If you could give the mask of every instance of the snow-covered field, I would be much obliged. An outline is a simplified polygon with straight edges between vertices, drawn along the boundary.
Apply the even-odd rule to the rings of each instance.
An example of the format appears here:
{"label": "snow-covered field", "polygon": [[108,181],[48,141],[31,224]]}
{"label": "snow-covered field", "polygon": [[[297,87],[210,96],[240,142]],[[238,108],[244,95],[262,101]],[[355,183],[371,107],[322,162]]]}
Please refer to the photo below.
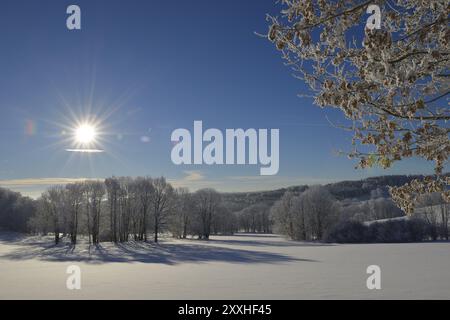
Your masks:
{"label": "snow-covered field", "polygon": [[[423,298],[450,299],[450,243],[331,245],[288,241],[278,236],[241,234],[234,236],[215,236],[209,241],[164,239],[159,245],[136,243],[117,245],[103,242],[99,248],[90,248],[83,243],[74,249],[64,244],[54,247],[48,239],[36,238],[24,238],[2,233],[0,237],[0,299],[221,299],[381,299],[416,299]],[[73,264],[81,266],[81,290],[66,290],[66,268]],[[381,290],[368,290],[366,286],[366,267],[373,264],[381,266]]]}

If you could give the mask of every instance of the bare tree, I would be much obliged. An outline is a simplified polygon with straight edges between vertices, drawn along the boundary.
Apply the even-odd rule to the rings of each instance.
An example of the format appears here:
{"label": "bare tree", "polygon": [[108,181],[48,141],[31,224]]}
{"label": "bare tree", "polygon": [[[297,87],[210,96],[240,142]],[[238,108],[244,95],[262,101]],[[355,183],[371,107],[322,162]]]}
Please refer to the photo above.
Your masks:
{"label": "bare tree", "polygon": [[60,240],[60,235],[62,227],[63,205],[63,195],[64,191],[63,187],[59,186],[53,186],[43,193],[40,200],[41,208],[47,216],[52,230],[54,234],[54,240],[55,244],[58,244]]}
{"label": "bare tree", "polygon": [[102,202],[103,198],[105,194],[105,187],[103,183],[99,181],[89,181],[85,183],[85,197],[88,222],[87,226],[89,235],[92,236],[92,243],[97,245],[100,241],[100,225]]}
{"label": "bare tree", "polygon": [[309,224],[311,232],[311,239],[322,240],[327,230],[336,222],[339,210],[336,201],[326,188],[319,186],[313,186],[305,191],[302,195],[306,207],[305,209],[308,215]]}
{"label": "bare tree", "polygon": [[371,218],[368,220],[375,220],[392,218],[397,217],[405,215],[394,203],[391,199],[380,197],[381,198],[372,199],[368,200],[368,205],[370,212],[369,217]]}
{"label": "bare tree", "polygon": [[450,207],[449,203],[441,202],[439,206],[440,206],[441,222],[441,237],[446,240],[448,241],[449,239],[449,225],[450,211]]}
{"label": "bare tree", "polygon": [[69,232],[71,240],[71,243],[75,245],[77,242],[77,238],[79,222],[79,217],[83,202],[83,184],[79,183],[75,183],[66,185],[65,199],[67,203],[67,208],[69,215]]}
{"label": "bare tree", "polygon": [[271,214],[274,220],[276,225],[277,231],[294,239],[296,238],[295,233],[295,222],[293,214],[293,210],[294,200],[296,196],[293,192],[288,190],[284,194],[281,199],[274,204],[271,209]]}
{"label": "bare tree", "polygon": [[174,192],[175,198],[174,196],[173,214],[171,218],[170,228],[172,232],[172,234],[176,237],[185,239],[190,231],[190,228],[193,217],[193,213],[195,212],[195,205],[194,200],[192,195],[187,188],[177,188]]}
{"label": "bare tree", "polygon": [[211,225],[213,216],[221,202],[222,201],[221,196],[218,192],[213,189],[208,188],[199,190],[195,193],[195,197],[197,205],[197,211],[199,218],[199,228],[198,232],[200,238],[209,239],[211,231]]}
{"label": "bare tree", "polygon": [[319,186],[312,186],[298,196],[291,191],[286,191],[282,198],[271,207],[271,213],[274,218],[278,232],[285,235],[295,240],[322,240],[326,233],[336,222],[339,210],[338,205],[336,201],[326,188]]}
{"label": "bare tree", "polygon": [[308,214],[306,204],[306,197],[304,192],[303,194],[299,196],[294,198],[292,202],[292,216],[295,217],[295,224],[294,240],[310,240],[309,236],[310,232],[308,224]]}
{"label": "bare tree", "polygon": [[442,232],[444,225],[444,223],[448,223],[448,220],[445,214],[442,216],[442,199],[439,193],[433,194],[426,194],[419,197],[418,204],[422,207],[416,211],[426,222],[428,224],[429,230],[430,235],[433,241],[437,239]]}
{"label": "bare tree", "polygon": [[153,213],[154,241],[158,243],[158,234],[166,222],[169,214],[170,214],[173,205],[174,193],[172,186],[168,183],[164,177],[161,177],[153,180],[153,190],[152,199]]}
{"label": "bare tree", "polygon": [[130,178],[118,178],[120,186],[118,193],[119,212],[118,225],[119,239],[121,242],[125,242],[129,240],[129,237],[132,217],[135,215],[136,207],[135,194],[133,191],[133,187],[134,181]]}
{"label": "bare tree", "polygon": [[118,179],[114,177],[105,179],[105,184],[107,192],[110,214],[110,234],[112,242],[118,242],[117,231],[117,224],[118,200],[120,189],[120,185]]}
{"label": "bare tree", "polygon": [[270,214],[270,207],[263,203],[258,203],[249,206],[243,209],[238,213],[239,221],[239,225],[244,231],[249,232],[258,232],[271,233],[271,223],[269,212]]}
{"label": "bare tree", "polygon": [[138,240],[147,242],[147,237],[148,217],[155,191],[153,184],[153,180],[149,177],[142,178],[140,177],[136,179],[136,188],[138,204],[140,209],[140,214],[137,220],[139,230],[138,236]]}
{"label": "bare tree", "polygon": [[230,235],[237,231],[238,227],[238,220],[235,214],[232,212],[225,206],[221,203],[217,208],[212,219],[211,228],[213,234],[225,234]]}
{"label": "bare tree", "polygon": [[37,212],[37,202],[27,197],[22,196],[20,193],[2,188],[0,188],[0,229],[8,230],[16,232],[28,232],[26,231],[40,232],[44,226],[44,216]]}

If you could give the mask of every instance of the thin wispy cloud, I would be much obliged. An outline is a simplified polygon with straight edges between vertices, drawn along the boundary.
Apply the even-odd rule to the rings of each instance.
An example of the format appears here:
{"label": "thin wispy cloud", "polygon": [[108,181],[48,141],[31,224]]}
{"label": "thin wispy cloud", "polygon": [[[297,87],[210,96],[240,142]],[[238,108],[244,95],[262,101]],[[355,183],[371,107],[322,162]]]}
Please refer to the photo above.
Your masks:
{"label": "thin wispy cloud", "polygon": [[175,187],[183,187],[195,190],[208,187],[211,182],[201,171],[195,170],[190,170],[182,172],[186,175],[184,177],[177,179],[168,179],[168,183],[169,182]]}
{"label": "thin wispy cloud", "polygon": [[59,185],[63,185],[71,183],[81,182],[89,180],[98,180],[100,179],[86,178],[27,178],[23,179],[0,180],[0,187],[34,187],[38,186]]}
{"label": "thin wispy cloud", "polygon": [[[279,188],[283,188],[296,185],[311,185],[331,183],[338,180],[333,179],[300,177],[260,176],[237,176],[210,178],[204,172],[197,170],[191,170],[187,171],[183,171],[184,176],[180,178],[167,179],[175,187],[186,187],[193,191],[204,188],[214,188],[222,192],[245,192],[271,190]],[[47,187],[57,185],[64,185],[72,183],[88,181],[102,180],[102,178],[87,178],[83,177],[77,178],[68,178],[47,177],[43,178],[30,178],[18,179],[0,180],[0,187],[8,188],[12,190],[21,192],[29,196],[33,190],[33,195],[39,191],[43,191]]]}
{"label": "thin wispy cloud", "polygon": [[323,184],[330,183],[338,181],[337,179],[321,178],[301,177],[271,176],[231,176],[226,178],[229,180],[238,181],[244,183],[259,182],[261,183],[266,182],[271,183],[275,182],[280,183],[307,184]]}
{"label": "thin wispy cloud", "polygon": [[84,153],[103,153],[104,151],[105,150],[97,149],[66,149],[67,152],[71,152]]}
{"label": "thin wispy cloud", "polygon": [[270,176],[235,176],[211,178],[201,171],[195,170],[191,171],[184,171],[185,176],[178,179],[167,179],[174,187],[186,187],[193,191],[204,188],[214,188],[221,192],[241,192],[264,191],[288,187],[298,185],[314,185],[331,183],[337,181],[336,179],[302,177]]}
{"label": "thin wispy cloud", "polygon": [[43,191],[52,186],[63,185],[80,182],[101,180],[103,179],[97,178],[68,178],[48,177],[43,178],[28,178],[18,179],[0,180],[0,187],[4,188],[9,189],[16,192],[20,192],[22,195],[37,199],[41,195]]}
{"label": "thin wispy cloud", "polygon": [[206,176],[200,171],[193,170],[191,171],[185,171],[183,172],[187,175],[182,179],[185,181],[198,181],[205,180]]}

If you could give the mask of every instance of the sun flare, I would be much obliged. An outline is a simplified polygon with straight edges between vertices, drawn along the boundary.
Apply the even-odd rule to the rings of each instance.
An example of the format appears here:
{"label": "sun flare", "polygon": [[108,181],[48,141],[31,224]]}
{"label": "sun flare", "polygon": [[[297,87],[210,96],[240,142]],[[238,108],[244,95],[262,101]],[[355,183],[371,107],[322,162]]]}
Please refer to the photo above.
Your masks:
{"label": "sun flare", "polygon": [[97,131],[95,127],[89,124],[81,124],[75,131],[75,138],[78,143],[83,144],[89,144],[95,141],[95,139],[97,135]]}

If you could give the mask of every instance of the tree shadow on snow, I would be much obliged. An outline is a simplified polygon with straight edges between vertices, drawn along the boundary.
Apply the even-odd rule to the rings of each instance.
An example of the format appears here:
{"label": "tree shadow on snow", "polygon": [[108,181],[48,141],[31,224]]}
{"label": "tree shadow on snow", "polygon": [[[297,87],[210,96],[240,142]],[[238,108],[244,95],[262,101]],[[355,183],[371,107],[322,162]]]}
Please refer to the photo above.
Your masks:
{"label": "tree shadow on snow", "polygon": [[324,243],[318,242],[304,242],[288,240],[284,241],[262,240],[237,240],[229,239],[225,240],[215,239],[210,239],[205,241],[212,244],[227,244],[231,245],[250,246],[263,246],[286,247],[308,247],[331,246],[335,246],[335,244]]}
{"label": "tree shadow on snow", "polygon": [[0,242],[6,242],[17,241],[21,241],[25,239],[26,237],[26,235],[20,233],[14,232],[6,232],[2,231],[1,233],[0,231]]}
{"label": "tree shadow on snow", "polygon": [[16,243],[20,246],[11,252],[0,256],[0,259],[13,260],[21,260],[36,259],[46,261],[73,262],[83,262],[95,264],[100,264],[113,262],[118,263],[136,263],[134,262],[173,265],[183,263],[225,262],[232,263],[263,263],[268,264],[285,263],[298,261],[309,262],[316,262],[318,261],[307,259],[300,259],[281,254],[268,252],[245,250],[208,245],[177,243],[164,243],[159,244],[135,242],[121,243],[116,244],[108,243],[104,243],[97,245],[93,245],[83,244],[75,246],[65,243],[56,245],[45,242],[32,241],[27,243],[22,242]]}

